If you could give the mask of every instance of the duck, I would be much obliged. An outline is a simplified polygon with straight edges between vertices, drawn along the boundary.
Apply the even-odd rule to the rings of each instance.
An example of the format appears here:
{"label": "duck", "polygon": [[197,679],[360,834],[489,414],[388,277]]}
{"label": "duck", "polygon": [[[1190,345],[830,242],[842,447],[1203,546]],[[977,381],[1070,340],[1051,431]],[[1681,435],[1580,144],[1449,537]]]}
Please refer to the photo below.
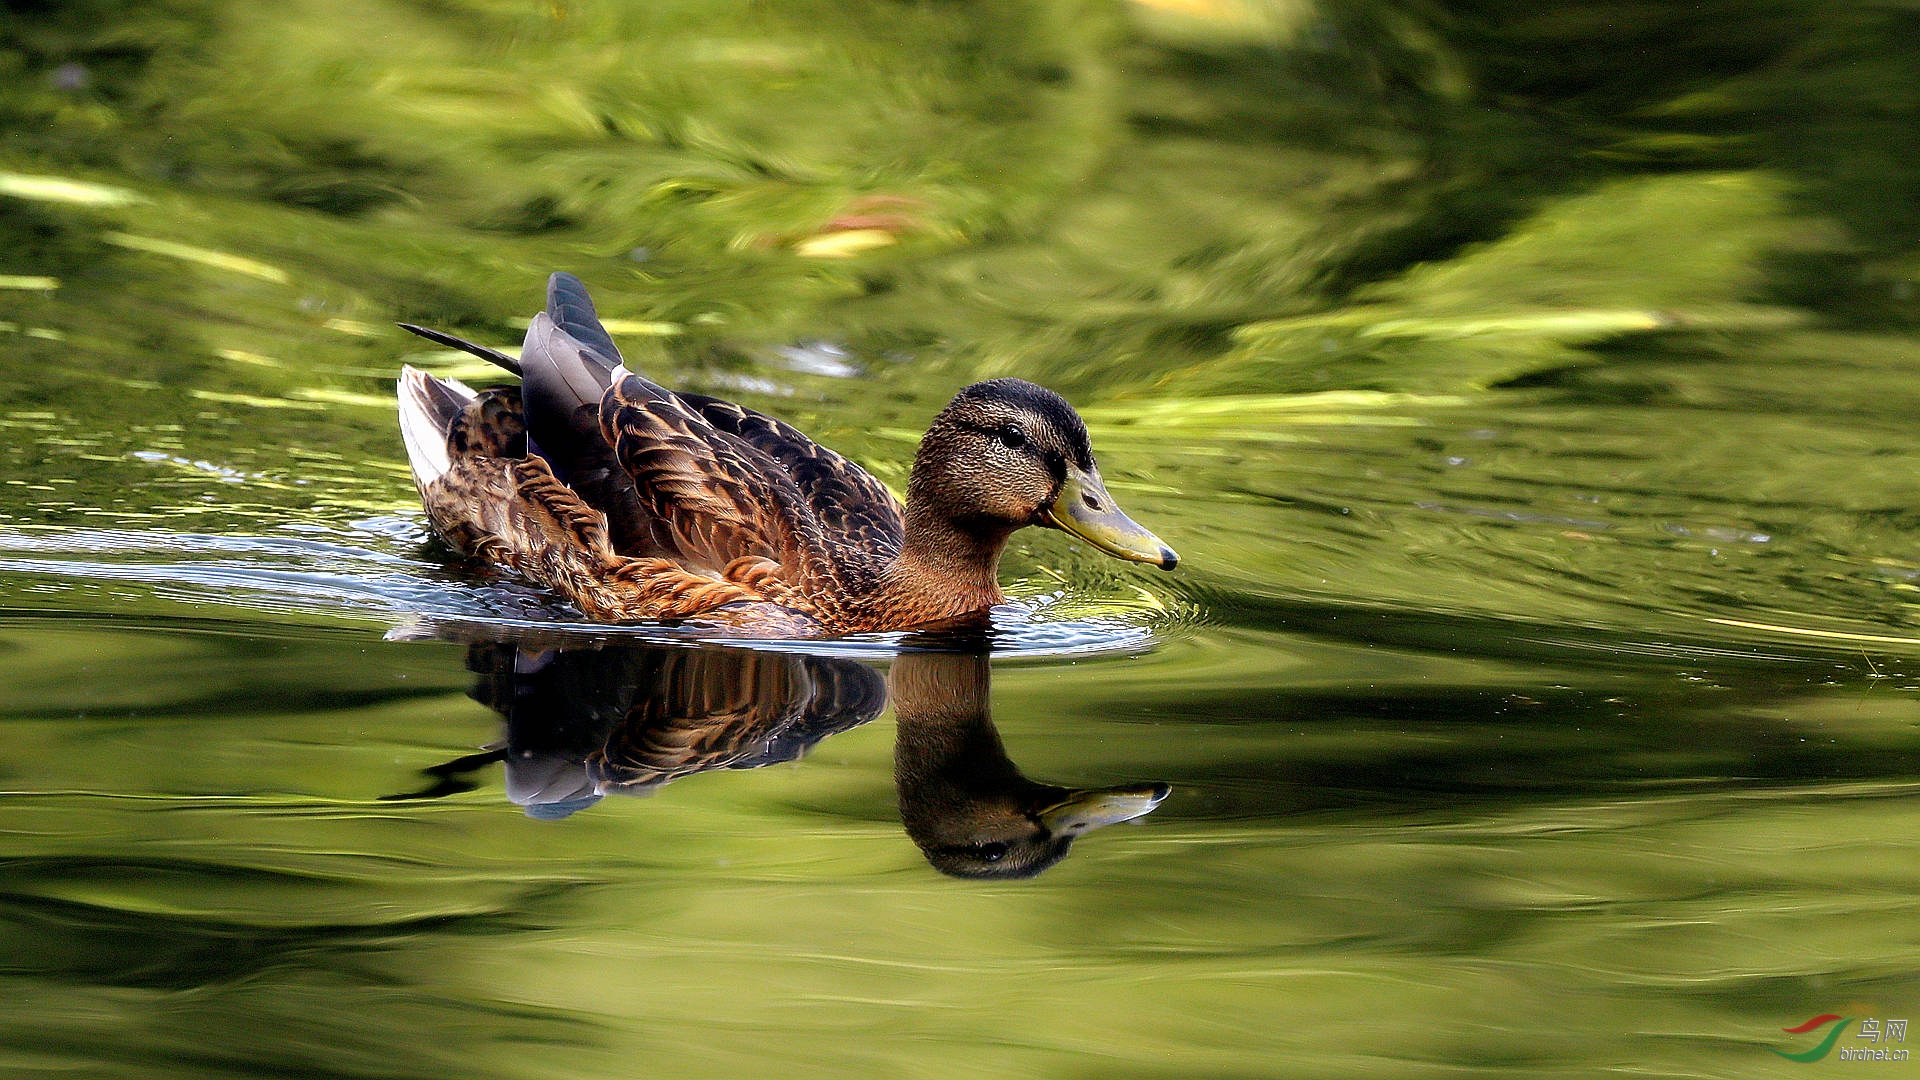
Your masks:
{"label": "duck", "polygon": [[444,332],[403,322],[404,330],[478,356],[520,377],[520,384],[479,389],[405,365],[398,382],[399,427],[412,474],[434,533],[462,556],[511,572],[557,594],[594,622],[690,624],[759,637],[812,637],[983,624],[1004,600],[997,569],[1010,535],[1028,525],[1061,530],[1116,558],[1173,570],[1178,554],[1121,510],[1100,476],[1084,421],[1058,393],[1013,377],[964,386],[933,420],[913,459],[904,504],[871,473],[776,418],[717,397],[668,390],[627,367],[580,279],[564,272],[550,276],[545,310],[532,318],[518,358]]}

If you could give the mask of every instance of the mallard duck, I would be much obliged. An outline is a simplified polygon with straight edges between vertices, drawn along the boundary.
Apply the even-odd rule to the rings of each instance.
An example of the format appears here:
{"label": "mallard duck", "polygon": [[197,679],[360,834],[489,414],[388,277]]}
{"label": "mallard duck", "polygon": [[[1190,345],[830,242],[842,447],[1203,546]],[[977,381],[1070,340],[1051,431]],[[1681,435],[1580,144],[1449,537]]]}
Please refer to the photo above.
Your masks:
{"label": "mallard duck", "polygon": [[1175,552],[1121,511],[1100,478],[1083,421],[1058,394],[1017,378],[996,379],[964,387],[935,419],[915,455],[904,508],[869,472],[778,420],[719,398],[670,391],[628,370],[579,279],[557,272],[549,281],[546,311],[533,317],[519,359],[441,332],[402,324],[416,334],[488,359],[521,376],[520,386],[480,390],[406,366],[399,383],[400,427],[418,489],[435,531],[457,551],[516,572],[562,595],[595,621],[692,620],[759,636],[821,636],[977,621],[1004,598],[996,574],[1008,536],[1029,524],[1061,529],[1114,556],[1173,569]]}

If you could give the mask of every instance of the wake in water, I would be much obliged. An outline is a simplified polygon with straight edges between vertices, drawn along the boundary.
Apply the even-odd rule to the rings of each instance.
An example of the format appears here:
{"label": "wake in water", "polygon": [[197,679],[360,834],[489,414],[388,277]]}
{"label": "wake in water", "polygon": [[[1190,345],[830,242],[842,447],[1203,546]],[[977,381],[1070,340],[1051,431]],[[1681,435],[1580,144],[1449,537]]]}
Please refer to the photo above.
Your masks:
{"label": "wake in water", "polygon": [[[265,618],[386,625],[390,639],[469,639],[481,628],[496,638],[538,643],[733,641],[764,649],[870,656],[900,651],[903,633],[864,634],[826,641],[747,641],[716,630],[659,624],[599,625],[545,592],[503,577],[469,575],[421,554],[431,539],[415,522],[401,518],[373,518],[339,530],[291,524],[275,534],[242,536],[114,529],[0,529],[0,603],[24,610],[60,606],[156,615],[179,607],[228,609],[245,622]],[[1146,651],[1168,627],[1193,617],[1178,600],[1137,589],[1132,597],[1100,597],[1058,583],[1046,594],[1023,582],[1032,593],[994,609],[989,639],[995,651],[1037,656]]]}

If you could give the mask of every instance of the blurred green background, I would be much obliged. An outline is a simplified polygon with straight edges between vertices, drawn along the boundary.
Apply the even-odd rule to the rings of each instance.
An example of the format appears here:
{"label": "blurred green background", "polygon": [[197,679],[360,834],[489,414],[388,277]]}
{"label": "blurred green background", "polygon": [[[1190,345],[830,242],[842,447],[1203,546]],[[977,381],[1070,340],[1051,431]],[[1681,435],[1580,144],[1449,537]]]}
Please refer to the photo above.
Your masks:
{"label": "blurred green background", "polygon": [[[1512,3],[1499,0],[1111,0],[80,2],[8,3],[0,29],[0,1007],[0,1071],[23,1076],[722,1076],[798,1067],[815,1076],[1769,1076],[1843,1067],[1778,1058],[1816,1040],[1781,1032],[1820,1012],[1895,1020],[1916,1012],[1920,703],[1913,417],[1920,414],[1920,7],[1909,0]],[[1115,495],[1185,557],[1175,576],[1120,566],[1043,534],[1018,537],[991,711],[1019,767],[1060,784],[1170,780],[1174,796],[1138,825],[1099,832],[1034,882],[959,883],[930,871],[895,821],[890,721],[834,735],[796,765],[693,777],[553,823],[523,817],[491,773],[440,800],[385,800],[499,732],[463,666],[460,639],[572,618],[532,589],[449,569],[428,541],[392,419],[392,380],[403,361],[481,381],[495,374],[393,328],[416,321],[512,349],[552,269],[584,277],[630,362],[666,385],[728,395],[792,421],[899,487],[925,421],[964,382],[1011,373],[1053,385],[1083,410]]]}

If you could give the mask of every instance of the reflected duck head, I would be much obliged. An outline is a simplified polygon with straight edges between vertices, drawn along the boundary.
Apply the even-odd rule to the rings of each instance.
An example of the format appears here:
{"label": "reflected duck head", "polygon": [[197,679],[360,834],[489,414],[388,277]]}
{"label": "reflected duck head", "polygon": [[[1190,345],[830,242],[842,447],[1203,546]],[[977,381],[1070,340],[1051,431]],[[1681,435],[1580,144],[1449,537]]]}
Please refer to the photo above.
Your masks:
{"label": "reflected duck head", "polygon": [[1036,784],[1028,791],[1001,798],[972,796],[960,804],[917,798],[915,811],[909,811],[906,791],[902,790],[902,816],[910,835],[934,868],[950,876],[966,878],[1022,878],[1035,876],[1064,859],[1076,838],[1092,829],[1138,818],[1155,808],[1171,792],[1168,784],[1157,782],[1092,789],[1072,790]]}
{"label": "reflected duck head", "polygon": [[1166,783],[1148,782],[1075,790],[1027,779],[1010,760],[987,712],[989,669],[985,655],[902,654],[888,675],[897,721],[895,771],[902,824],[933,868],[951,876],[967,878],[1021,878],[1035,876],[1066,857],[1074,840],[1090,830],[1140,817],[1158,806],[1171,791]]}

